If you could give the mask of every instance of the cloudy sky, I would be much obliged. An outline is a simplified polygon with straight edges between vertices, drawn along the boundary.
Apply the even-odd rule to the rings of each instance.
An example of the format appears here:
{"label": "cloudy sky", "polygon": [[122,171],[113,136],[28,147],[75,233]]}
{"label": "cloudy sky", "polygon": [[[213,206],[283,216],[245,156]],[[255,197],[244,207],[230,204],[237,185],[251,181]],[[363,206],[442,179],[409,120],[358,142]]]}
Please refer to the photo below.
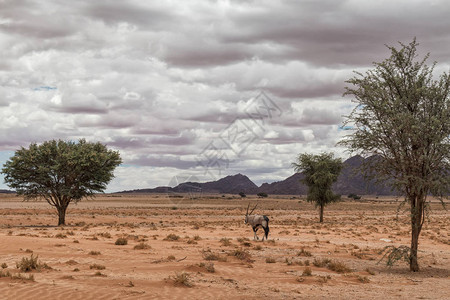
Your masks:
{"label": "cloudy sky", "polygon": [[[342,97],[346,80],[353,76],[351,72],[368,70],[373,63],[389,56],[389,50],[383,45],[397,45],[397,40],[408,44],[415,36],[420,43],[419,51],[431,53],[430,62],[437,61],[437,73],[450,70],[450,6],[446,0],[346,1],[330,0],[268,1],[87,1],[48,1],[0,0],[0,164],[4,163],[19,147],[51,139],[99,141],[120,152],[125,163],[115,171],[116,176],[107,191],[153,187],[172,184],[189,176],[205,182],[236,173],[247,174],[256,184],[281,180],[293,174],[291,164],[300,152],[332,151],[344,158],[349,155],[335,145],[344,132],[341,128],[343,118],[353,107],[351,100]],[[0,188],[6,188],[1,177]]]}

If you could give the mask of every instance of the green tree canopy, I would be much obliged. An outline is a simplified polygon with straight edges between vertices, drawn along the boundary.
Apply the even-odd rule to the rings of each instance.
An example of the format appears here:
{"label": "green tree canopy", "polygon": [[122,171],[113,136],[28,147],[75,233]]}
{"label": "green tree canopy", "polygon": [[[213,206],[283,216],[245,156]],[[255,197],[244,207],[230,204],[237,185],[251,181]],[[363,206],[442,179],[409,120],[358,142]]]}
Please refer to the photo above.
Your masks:
{"label": "green tree canopy", "polygon": [[324,206],[340,199],[340,195],[335,195],[332,191],[332,184],[337,181],[339,175],[343,167],[343,163],[341,159],[337,158],[336,159],[332,153],[324,153],[317,155],[309,154],[305,153],[298,156],[297,162],[292,164],[296,172],[302,172],[305,176],[302,182],[307,185],[308,188],[307,201],[315,203],[316,207],[320,207],[320,222],[323,222],[323,216]]}
{"label": "green tree canopy", "polygon": [[65,225],[65,213],[70,202],[76,202],[97,192],[103,192],[114,176],[113,172],[116,167],[122,163],[119,153],[108,149],[102,143],[90,143],[82,139],[77,142],[54,140],[45,142],[39,145],[34,143],[27,148],[21,148],[6,162],[2,171],[5,175],[5,183],[27,199],[42,198],[57,209],[59,217],[58,225]]}
{"label": "green tree canopy", "polygon": [[418,271],[417,251],[420,232],[425,219],[426,198],[429,193],[440,196],[448,194],[450,179],[450,139],[450,76],[445,73],[436,80],[432,79],[434,66],[426,66],[427,54],[422,60],[417,60],[416,48],[418,44],[415,39],[409,45],[401,44],[400,50],[390,46],[391,56],[380,63],[374,63],[374,69],[368,71],[364,74],[356,73],[356,76],[347,81],[351,86],[346,88],[345,94],[353,96],[356,107],[345,123],[354,129],[340,142],[351,150],[364,156],[377,155],[377,159],[368,168],[380,179],[390,178],[394,188],[403,193],[410,205],[411,219],[411,242],[410,265],[411,271]]}

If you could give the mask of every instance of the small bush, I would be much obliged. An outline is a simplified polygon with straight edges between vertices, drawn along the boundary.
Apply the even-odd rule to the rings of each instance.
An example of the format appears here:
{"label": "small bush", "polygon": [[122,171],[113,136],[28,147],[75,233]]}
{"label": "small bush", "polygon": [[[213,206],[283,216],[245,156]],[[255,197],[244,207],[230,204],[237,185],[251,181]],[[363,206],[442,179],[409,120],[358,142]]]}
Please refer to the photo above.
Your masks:
{"label": "small bush", "polygon": [[108,276],[104,274],[99,271],[97,271],[94,275],[94,276],[101,277],[105,277]]}
{"label": "small bush", "polygon": [[99,251],[91,251],[87,254],[92,255],[99,255],[102,253]]}
{"label": "small bush", "polygon": [[361,199],[361,196],[359,196],[353,193],[350,193],[347,197],[352,199],[357,200]]}
{"label": "small bush", "polygon": [[230,239],[228,238],[223,238],[219,241],[221,242],[223,246],[231,246],[232,244]]}
{"label": "small bush", "polygon": [[327,266],[328,269],[332,271],[334,271],[338,273],[347,273],[351,272],[351,269],[342,262],[338,261],[331,261]]}
{"label": "small bush", "polygon": [[141,243],[134,246],[134,249],[137,250],[142,250],[151,249],[151,246],[145,243],[141,242]]}
{"label": "small bush", "polygon": [[111,238],[112,237],[110,233],[108,232],[105,232],[98,234],[102,237],[107,238]]}
{"label": "small bush", "polygon": [[106,269],[107,268],[103,265],[95,264],[91,264],[89,268],[91,269],[102,270]]}
{"label": "small bush", "polygon": [[27,258],[23,257],[21,261],[16,263],[17,270],[18,269],[19,269],[23,272],[28,272],[34,270],[39,270],[41,266],[40,265],[38,261],[38,256],[34,257],[32,253],[31,258]]}
{"label": "small bush", "polygon": [[1,270],[0,273],[0,278],[4,277],[8,277],[12,279],[24,280],[31,281],[35,281],[34,276],[33,274],[29,274],[28,276],[25,276],[20,273],[15,275],[10,273],[9,271],[3,272],[3,270]]}
{"label": "small bush", "polygon": [[360,281],[362,283],[369,283],[370,281],[370,279],[368,277],[364,276],[362,276],[358,275],[357,277],[358,281]]}
{"label": "small bush", "polygon": [[320,259],[318,258],[315,258],[313,262],[313,265],[317,267],[326,267],[329,262],[330,264],[331,260],[327,258]]}
{"label": "small bush", "polygon": [[192,287],[193,285],[190,280],[190,277],[188,273],[182,272],[184,273],[176,273],[175,276],[168,277],[173,281],[175,285],[180,285],[188,287]]}
{"label": "small bush", "polygon": [[54,236],[57,238],[61,238],[62,239],[67,238],[67,235],[66,235],[62,233],[59,233]]}
{"label": "small bush", "polygon": [[199,267],[203,268],[207,271],[211,273],[214,273],[215,272],[214,263],[203,263],[203,262],[199,264]]}
{"label": "small bush", "polygon": [[2,263],[1,268],[4,269],[8,268],[8,265],[6,263]]}
{"label": "small bush", "polygon": [[125,238],[118,238],[115,243],[115,245],[126,245],[128,244],[128,240]]}
{"label": "small bush", "polygon": [[164,240],[169,241],[176,241],[180,239],[180,236],[179,236],[175,234],[170,234],[165,238],[164,239]]}
{"label": "small bush", "polygon": [[265,263],[275,263],[276,262],[275,258],[269,257],[268,258],[267,257],[265,261],[267,262]]}
{"label": "small bush", "polygon": [[253,260],[251,258],[251,254],[248,252],[242,249],[237,249],[229,253],[230,256],[233,256],[239,259],[240,260],[247,262],[253,262]]}
{"label": "small bush", "polygon": [[306,267],[303,272],[302,275],[303,276],[312,276],[312,271],[310,267]]}
{"label": "small bush", "polygon": [[205,250],[207,251],[203,251],[202,254],[203,258],[208,261],[221,261],[223,262],[227,260],[226,257],[220,256],[222,255],[216,254],[214,253],[209,250]]}
{"label": "small bush", "polygon": [[312,256],[311,252],[308,251],[303,248],[297,253],[297,256],[301,256],[310,257]]}
{"label": "small bush", "polygon": [[401,260],[408,262],[410,258],[411,249],[407,246],[402,245],[402,246],[397,247],[393,246],[388,246],[384,247],[380,252],[379,250],[379,254],[384,254],[380,260],[377,262],[379,263],[384,259],[386,258],[386,265],[390,267],[391,267],[397,262]]}

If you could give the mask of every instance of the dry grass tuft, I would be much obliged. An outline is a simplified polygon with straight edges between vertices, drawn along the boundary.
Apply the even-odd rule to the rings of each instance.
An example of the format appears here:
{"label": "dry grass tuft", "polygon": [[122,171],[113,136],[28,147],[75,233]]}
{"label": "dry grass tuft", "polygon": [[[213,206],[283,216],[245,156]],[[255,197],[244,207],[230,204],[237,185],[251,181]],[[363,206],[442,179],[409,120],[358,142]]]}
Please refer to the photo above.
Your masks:
{"label": "dry grass tuft", "polygon": [[166,241],[178,241],[180,238],[181,237],[175,234],[170,234],[165,238],[163,239]]}
{"label": "dry grass tuft", "polygon": [[136,250],[142,250],[151,249],[151,246],[143,242],[140,243],[136,245],[135,245],[133,249]]}
{"label": "dry grass tuft", "polygon": [[180,286],[191,287],[193,286],[193,283],[191,281],[190,276],[188,273],[182,272],[184,273],[176,273],[175,276],[170,276],[169,279],[171,279],[173,281],[174,285]]}

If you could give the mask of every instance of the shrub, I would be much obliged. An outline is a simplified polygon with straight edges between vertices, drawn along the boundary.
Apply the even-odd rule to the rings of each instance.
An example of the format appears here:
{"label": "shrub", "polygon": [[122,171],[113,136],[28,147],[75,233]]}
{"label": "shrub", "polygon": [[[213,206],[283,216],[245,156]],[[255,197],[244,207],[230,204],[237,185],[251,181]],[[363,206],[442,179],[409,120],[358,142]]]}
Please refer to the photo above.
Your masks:
{"label": "shrub", "polygon": [[151,247],[151,246],[145,243],[141,242],[141,243],[134,246],[134,249],[137,250],[141,250],[150,249]]}
{"label": "shrub", "polygon": [[330,261],[332,262],[328,263],[327,267],[329,270],[334,271],[338,273],[346,273],[351,272],[351,269],[344,264],[343,262],[337,261]]}
{"label": "shrub", "polygon": [[265,261],[267,262],[265,263],[275,263],[276,262],[275,258],[269,257],[268,258],[267,257]]}
{"label": "shrub", "polygon": [[164,239],[164,240],[169,241],[176,241],[180,239],[180,237],[178,235],[174,234],[170,234],[165,238]]}
{"label": "shrub", "polygon": [[203,263],[203,262],[199,264],[199,267],[203,268],[207,271],[211,273],[214,273],[215,272],[214,263]]}
{"label": "shrub", "polygon": [[5,269],[9,266],[5,263],[2,263],[1,268],[3,269]]}
{"label": "shrub", "polygon": [[126,238],[118,238],[115,243],[115,245],[127,245],[128,241]]}
{"label": "shrub", "polygon": [[303,248],[302,247],[301,252],[300,250],[297,254],[297,256],[301,256],[310,257],[312,256],[311,252],[308,251]]}
{"label": "shrub", "polygon": [[105,232],[98,234],[102,237],[107,238],[111,238],[112,237],[110,233],[108,232]]}
{"label": "shrub", "polygon": [[190,280],[190,277],[188,273],[182,272],[184,273],[176,273],[175,276],[171,277],[173,276],[168,277],[173,281],[175,285],[180,285],[188,287],[192,287],[193,285]]}
{"label": "shrub", "polygon": [[16,267],[22,271],[23,272],[28,272],[34,270],[40,270],[43,265],[38,262],[38,256],[34,257],[32,253],[31,258],[27,258],[23,257],[21,261],[16,263]]}
{"label": "shrub", "polygon": [[202,255],[205,260],[212,261],[226,261],[226,257],[221,256],[210,251],[211,250],[207,250],[202,252]]}
{"label": "shrub", "polygon": [[87,254],[92,255],[99,255],[102,253],[99,251],[91,251]]}
{"label": "shrub", "polygon": [[303,272],[302,275],[303,276],[312,276],[312,271],[310,267],[306,267]]}
{"label": "shrub", "polygon": [[239,195],[240,196],[243,198],[247,197],[245,196],[247,195],[243,192],[240,192]]}
{"label": "shrub", "polygon": [[261,192],[256,195],[260,198],[264,198],[268,197],[268,194],[264,192]]}
{"label": "shrub", "polygon": [[347,197],[352,199],[357,200],[361,199],[361,196],[359,196],[353,193],[350,193]]}
{"label": "shrub", "polygon": [[233,256],[239,259],[240,260],[248,262],[253,262],[253,260],[251,258],[251,254],[248,252],[242,249],[237,249],[229,253],[230,256]]}
{"label": "shrub", "polygon": [[92,264],[91,266],[90,264],[90,269],[103,270],[107,268],[103,265],[96,264]]}
{"label": "shrub", "polygon": [[322,259],[316,258],[315,258],[313,262],[313,265],[317,267],[323,267],[327,266],[327,264],[331,262],[331,260],[327,258]]}

